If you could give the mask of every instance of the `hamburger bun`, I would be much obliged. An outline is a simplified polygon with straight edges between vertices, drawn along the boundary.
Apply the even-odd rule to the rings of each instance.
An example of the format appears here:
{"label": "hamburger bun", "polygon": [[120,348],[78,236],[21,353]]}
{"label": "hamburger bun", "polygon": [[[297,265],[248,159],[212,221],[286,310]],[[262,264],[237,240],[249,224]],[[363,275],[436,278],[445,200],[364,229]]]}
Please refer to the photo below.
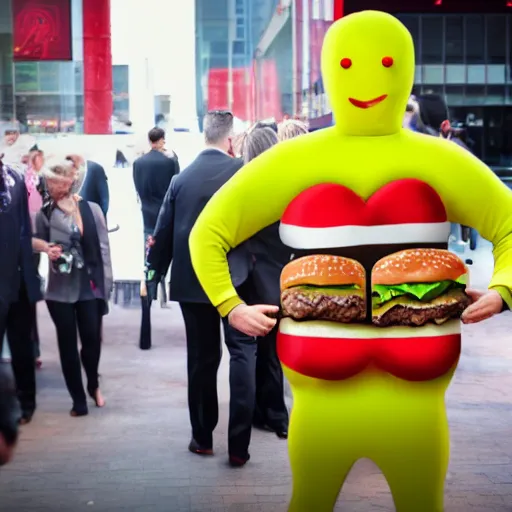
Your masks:
{"label": "hamburger bun", "polygon": [[408,283],[428,283],[449,280],[455,281],[469,272],[462,260],[448,250],[430,249],[409,249],[392,254],[383,258],[376,263],[372,272],[372,285],[392,285]]}
{"label": "hamburger bun", "polygon": [[280,278],[281,291],[297,286],[306,285],[324,287],[350,285],[356,285],[363,288],[365,283],[365,271],[362,265],[356,261],[348,258],[330,255],[312,255],[299,258],[292,261],[284,267]]}

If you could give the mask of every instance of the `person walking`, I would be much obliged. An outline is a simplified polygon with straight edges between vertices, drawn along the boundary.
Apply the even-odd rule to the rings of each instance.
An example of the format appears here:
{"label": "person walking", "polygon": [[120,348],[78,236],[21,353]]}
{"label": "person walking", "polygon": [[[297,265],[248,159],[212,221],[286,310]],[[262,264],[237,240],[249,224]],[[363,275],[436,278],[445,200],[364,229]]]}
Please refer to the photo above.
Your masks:
{"label": "person walking", "polygon": [[[178,159],[174,153],[167,154],[165,132],[162,128],[155,127],[149,131],[148,136],[151,150],[137,159],[133,165],[133,179],[135,187],[141,206],[143,219],[144,239],[144,262],[146,257],[148,239],[154,232],[159,212],[172,179],[180,171]],[[167,296],[165,288],[165,275],[163,275],[161,283],[162,299],[162,304],[167,303]]]}
{"label": "person walking", "polygon": [[32,233],[28,204],[28,194],[23,177],[0,160],[0,331],[0,353],[6,333],[11,355],[11,362],[15,380],[18,399],[21,408],[20,423],[30,423],[36,408],[36,384],[33,341],[31,334],[33,323],[33,308],[35,303],[42,299],[39,282],[33,262]]}
{"label": "person walking", "polygon": [[[75,166],[68,159],[49,161],[43,171],[50,200],[36,216],[36,237],[46,243],[48,247],[60,248],[61,256],[50,262],[45,298],[50,315],[56,327],[59,352],[64,378],[73,403],[70,415],[76,417],[89,414],[82,378],[80,358],[87,377],[87,392],[98,407],[103,407],[105,402],[99,387],[98,369],[101,352],[101,319],[108,311],[108,302],[113,282],[108,233],[102,209],[95,203],[84,201],[74,193],[79,180]],[[80,336],[81,346],[80,357],[78,350],[77,329]]]}
{"label": "person walking", "polygon": [[[215,307],[209,301],[198,281],[191,263],[188,241],[194,223],[209,200],[244,164],[240,159],[232,158],[233,115],[226,111],[214,111],[206,114],[203,125],[206,147],[189,166],[173,180],[166,194],[153,236],[147,259],[148,282],[158,283],[161,276],[165,276],[171,262],[170,299],[179,302],[185,324],[187,348],[188,402],[192,434],[188,450],[199,455],[213,455],[213,433],[218,421],[217,373],[221,359],[221,318]],[[225,341],[230,354],[230,413],[228,439],[229,462],[234,466],[243,466],[249,459],[248,449],[254,399],[253,377],[247,371],[249,364],[254,364],[255,350],[255,340],[242,340],[232,337],[225,331]],[[230,264],[235,285],[245,283],[250,270],[247,253],[243,250],[230,254]],[[247,397],[247,388],[252,388],[252,397]],[[249,429],[246,420],[242,422],[240,418],[248,415]]]}

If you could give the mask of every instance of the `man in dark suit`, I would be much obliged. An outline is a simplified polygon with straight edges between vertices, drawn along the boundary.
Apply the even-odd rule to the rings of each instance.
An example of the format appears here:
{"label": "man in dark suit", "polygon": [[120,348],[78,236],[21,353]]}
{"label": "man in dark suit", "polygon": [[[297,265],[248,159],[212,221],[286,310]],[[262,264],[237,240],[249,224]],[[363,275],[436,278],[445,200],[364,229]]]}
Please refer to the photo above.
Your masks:
{"label": "man in dark suit", "polygon": [[0,268],[0,353],[5,333],[8,339],[12,358],[12,366],[16,384],[17,393],[21,408],[21,423],[30,423],[36,407],[36,385],[33,341],[31,336],[32,326],[32,312],[33,304],[42,299],[39,281],[33,259],[31,222],[28,207],[28,194],[23,177],[0,162],[0,259],[1,263]]}
{"label": "man in dark suit", "polygon": [[150,151],[136,160],[133,165],[133,178],[136,191],[140,200],[143,218],[145,241],[149,235],[153,234],[158,216],[159,211],[173,176],[179,173],[179,165],[176,158],[170,157],[164,153],[165,147],[165,132],[162,128],[155,127],[149,131],[148,136],[151,147]]}
{"label": "man in dark suit", "polygon": [[[209,301],[197,279],[191,263],[188,241],[191,230],[197,218],[209,200],[242,166],[242,161],[231,157],[232,145],[233,116],[230,112],[217,111],[208,113],[204,120],[204,133],[207,149],[201,152],[192,164],[173,180],[166,195],[157,223],[148,257],[148,280],[156,282],[165,274],[172,260],[170,299],[179,302],[183,315],[186,329],[188,368],[188,399],[192,433],[189,451],[201,455],[213,455],[213,433],[218,421],[217,372],[221,359],[221,319],[216,309]],[[248,376],[247,367],[254,364],[256,350],[255,339],[240,341],[226,333],[225,341],[231,357],[230,368],[230,388],[231,392],[228,442],[230,464],[234,466],[243,466],[249,459],[248,447],[250,441],[252,417],[254,408],[254,384]],[[230,255],[230,266],[235,287],[245,281],[249,272],[247,253],[234,251]]]}
{"label": "man in dark suit", "polygon": [[[136,160],[133,165],[133,178],[136,191],[140,200],[143,218],[144,236],[144,261],[146,252],[146,243],[149,237],[153,234],[160,209],[172,179],[180,171],[178,159],[175,155],[169,157],[165,151],[165,130],[155,127],[149,131],[148,136],[151,148],[149,152]],[[162,306],[167,302],[167,296],[165,288],[165,274],[161,276]]]}

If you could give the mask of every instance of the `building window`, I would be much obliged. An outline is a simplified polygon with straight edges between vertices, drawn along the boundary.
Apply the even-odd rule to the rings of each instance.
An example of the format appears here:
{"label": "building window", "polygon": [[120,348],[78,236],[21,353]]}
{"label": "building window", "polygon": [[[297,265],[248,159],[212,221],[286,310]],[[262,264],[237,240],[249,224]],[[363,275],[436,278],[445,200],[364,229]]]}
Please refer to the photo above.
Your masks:
{"label": "building window", "polygon": [[488,105],[505,105],[505,100],[506,90],[504,85],[499,86],[493,85],[487,86],[487,91],[486,95],[484,99],[484,103]]}
{"label": "building window", "polygon": [[466,66],[459,64],[446,65],[446,84],[466,84]]}
{"label": "building window", "polygon": [[422,36],[421,45],[421,59],[423,64],[441,64],[443,61],[443,55],[444,51],[443,44],[443,16],[424,16],[421,20],[421,32]]}
{"label": "building window", "polygon": [[228,42],[226,41],[211,41],[210,44],[210,50],[212,54],[219,55],[227,55],[228,53]]}
{"label": "building window", "polygon": [[486,81],[486,69],[484,65],[469,65],[467,71],[468,71],[467,76],[467,82],[470,84],[484,84]]}
{"label": "building window", "polygon": [[241,26],[237,26],[236,31],[236,38],[241,40],[245,39],[245,27]]}
{"label": "building window", "polygon": [[491,15],[486,17],[486,62],[490,64],[505,64],[506,62],[507,37],[506,16]]}
{"label": "building window", "polygon": [[234,41],[233,44],[233,54],[237,55],[244,54],[245,54],[245,41],[241,40],[243,41]]}
{"label": "building window", "polygon": [[445,67],[442,65],[425,65],[423,67],[422,80],[423,84],[442,84],[445,82],[444,75]]}
{"label": "building window", "polygon": [[459,64],[464,62],[464,20],[462,16],[447,16],[445,20],[445,56],[447,64]]}
{"label": "building window", "polygon": [[465,39],[466,61],[469,64],[481,64],[485,63],[485,26],[484,17],[482,16],[471,15],[465,17]]}
{"label": "building window", "polygon": [[408,29],[412,36],[414,42],[415,48],[415,58],[417,64],[421,64],[420,47],[420,18],[418,15],[404,14],[400,15],[395,16],[404,24],[404,26]]}

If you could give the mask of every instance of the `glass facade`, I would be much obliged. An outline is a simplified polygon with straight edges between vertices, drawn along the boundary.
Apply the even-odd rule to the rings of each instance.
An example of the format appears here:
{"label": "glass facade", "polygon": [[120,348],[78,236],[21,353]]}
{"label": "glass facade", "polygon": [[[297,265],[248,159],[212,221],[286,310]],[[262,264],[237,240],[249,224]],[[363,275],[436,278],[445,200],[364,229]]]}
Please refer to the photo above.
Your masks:
{"label": "glass facade", "polygon": [[[65,132],[84,133],[84,28],[83,0],[58,0],[48,12],[66,12],[66,17],[59,30],[71,30],[71,60],[48,60],[48,55],[39,54],[37,50],[46,43],[44,38],[54,37],[41,30],[30,32],[30,38],[20,31],[19,27],[25,28],[24,19],[38,20],[34,5],[26,0],[23,4],[17,0],[0,0],[0,123],[16,123],[22,132],[39,134]],[[27,41],[26,51],[32,51],[28,57],[13,59],[14,33],[21,40]],[[117,108],[124,108],[123,104],[118,101]],[[17,7],[18,11],[13,12],[13,4]],[[69,39],[66,48],[69,53]],[[15,43],[20,51],[20,43]]]}
{"label": "glass facade", "polygon": [[125,122],[129,120],[129,103],[130,105],[129,96],[129,65],[113,65],[113,117],[118,120]]}
{"label": "glass facade", "polygon": [[324,34],[332,22],[334,0],[219,0],[215,2],[208,0],[196,0],[197,113],[200,120],[208,109],[230,109],[238,119],[246,122],[268,119],[279,120],[286,116],[318,117],[330,112],[322,89],[319,64],[321,46]]}
{"label": "glass facade", "polygon": [[[259,119],[282,119],[285,115],[307,117],[313,129],[331,124],[330,108],[323,87],[320,70],[320,54],[324,35],[333,20],[335,0],[196,0],[197,109],[199,118],[209,109],[230,109],[241,120],[250,122]],[[416,45],[416,66],[415,93],[437,93],[445,98],[450,110],[452,122],[466,127],[475,154],[491,166],[512,167],[512,10],[505,0],[444,0],[440,3],[432,0],[343,0],[345,14],[366,9],[386,10],[401,20],[411,32]]]}
{"label": "glass facade", "polygon": [[512,165],[512,14],[424,14],[408,13],[395,15],[411,30],[416,46],[416,70],[415,93],[435,92],[444,96],[450,109],[452,121],[465,126],[474,144],[473,151],[489,165],[508,167]]}
{"label": "glass facade", "polygon": [[13,33],[12,0],[0,0],[0,114],[2,121],[17,122],[22,132],[39,133],[72,132],[83,132],[83,66],[82,43],[82,0],[72,0],[71,7],[72,48],[73,61],[35,61],[13,62]]}

